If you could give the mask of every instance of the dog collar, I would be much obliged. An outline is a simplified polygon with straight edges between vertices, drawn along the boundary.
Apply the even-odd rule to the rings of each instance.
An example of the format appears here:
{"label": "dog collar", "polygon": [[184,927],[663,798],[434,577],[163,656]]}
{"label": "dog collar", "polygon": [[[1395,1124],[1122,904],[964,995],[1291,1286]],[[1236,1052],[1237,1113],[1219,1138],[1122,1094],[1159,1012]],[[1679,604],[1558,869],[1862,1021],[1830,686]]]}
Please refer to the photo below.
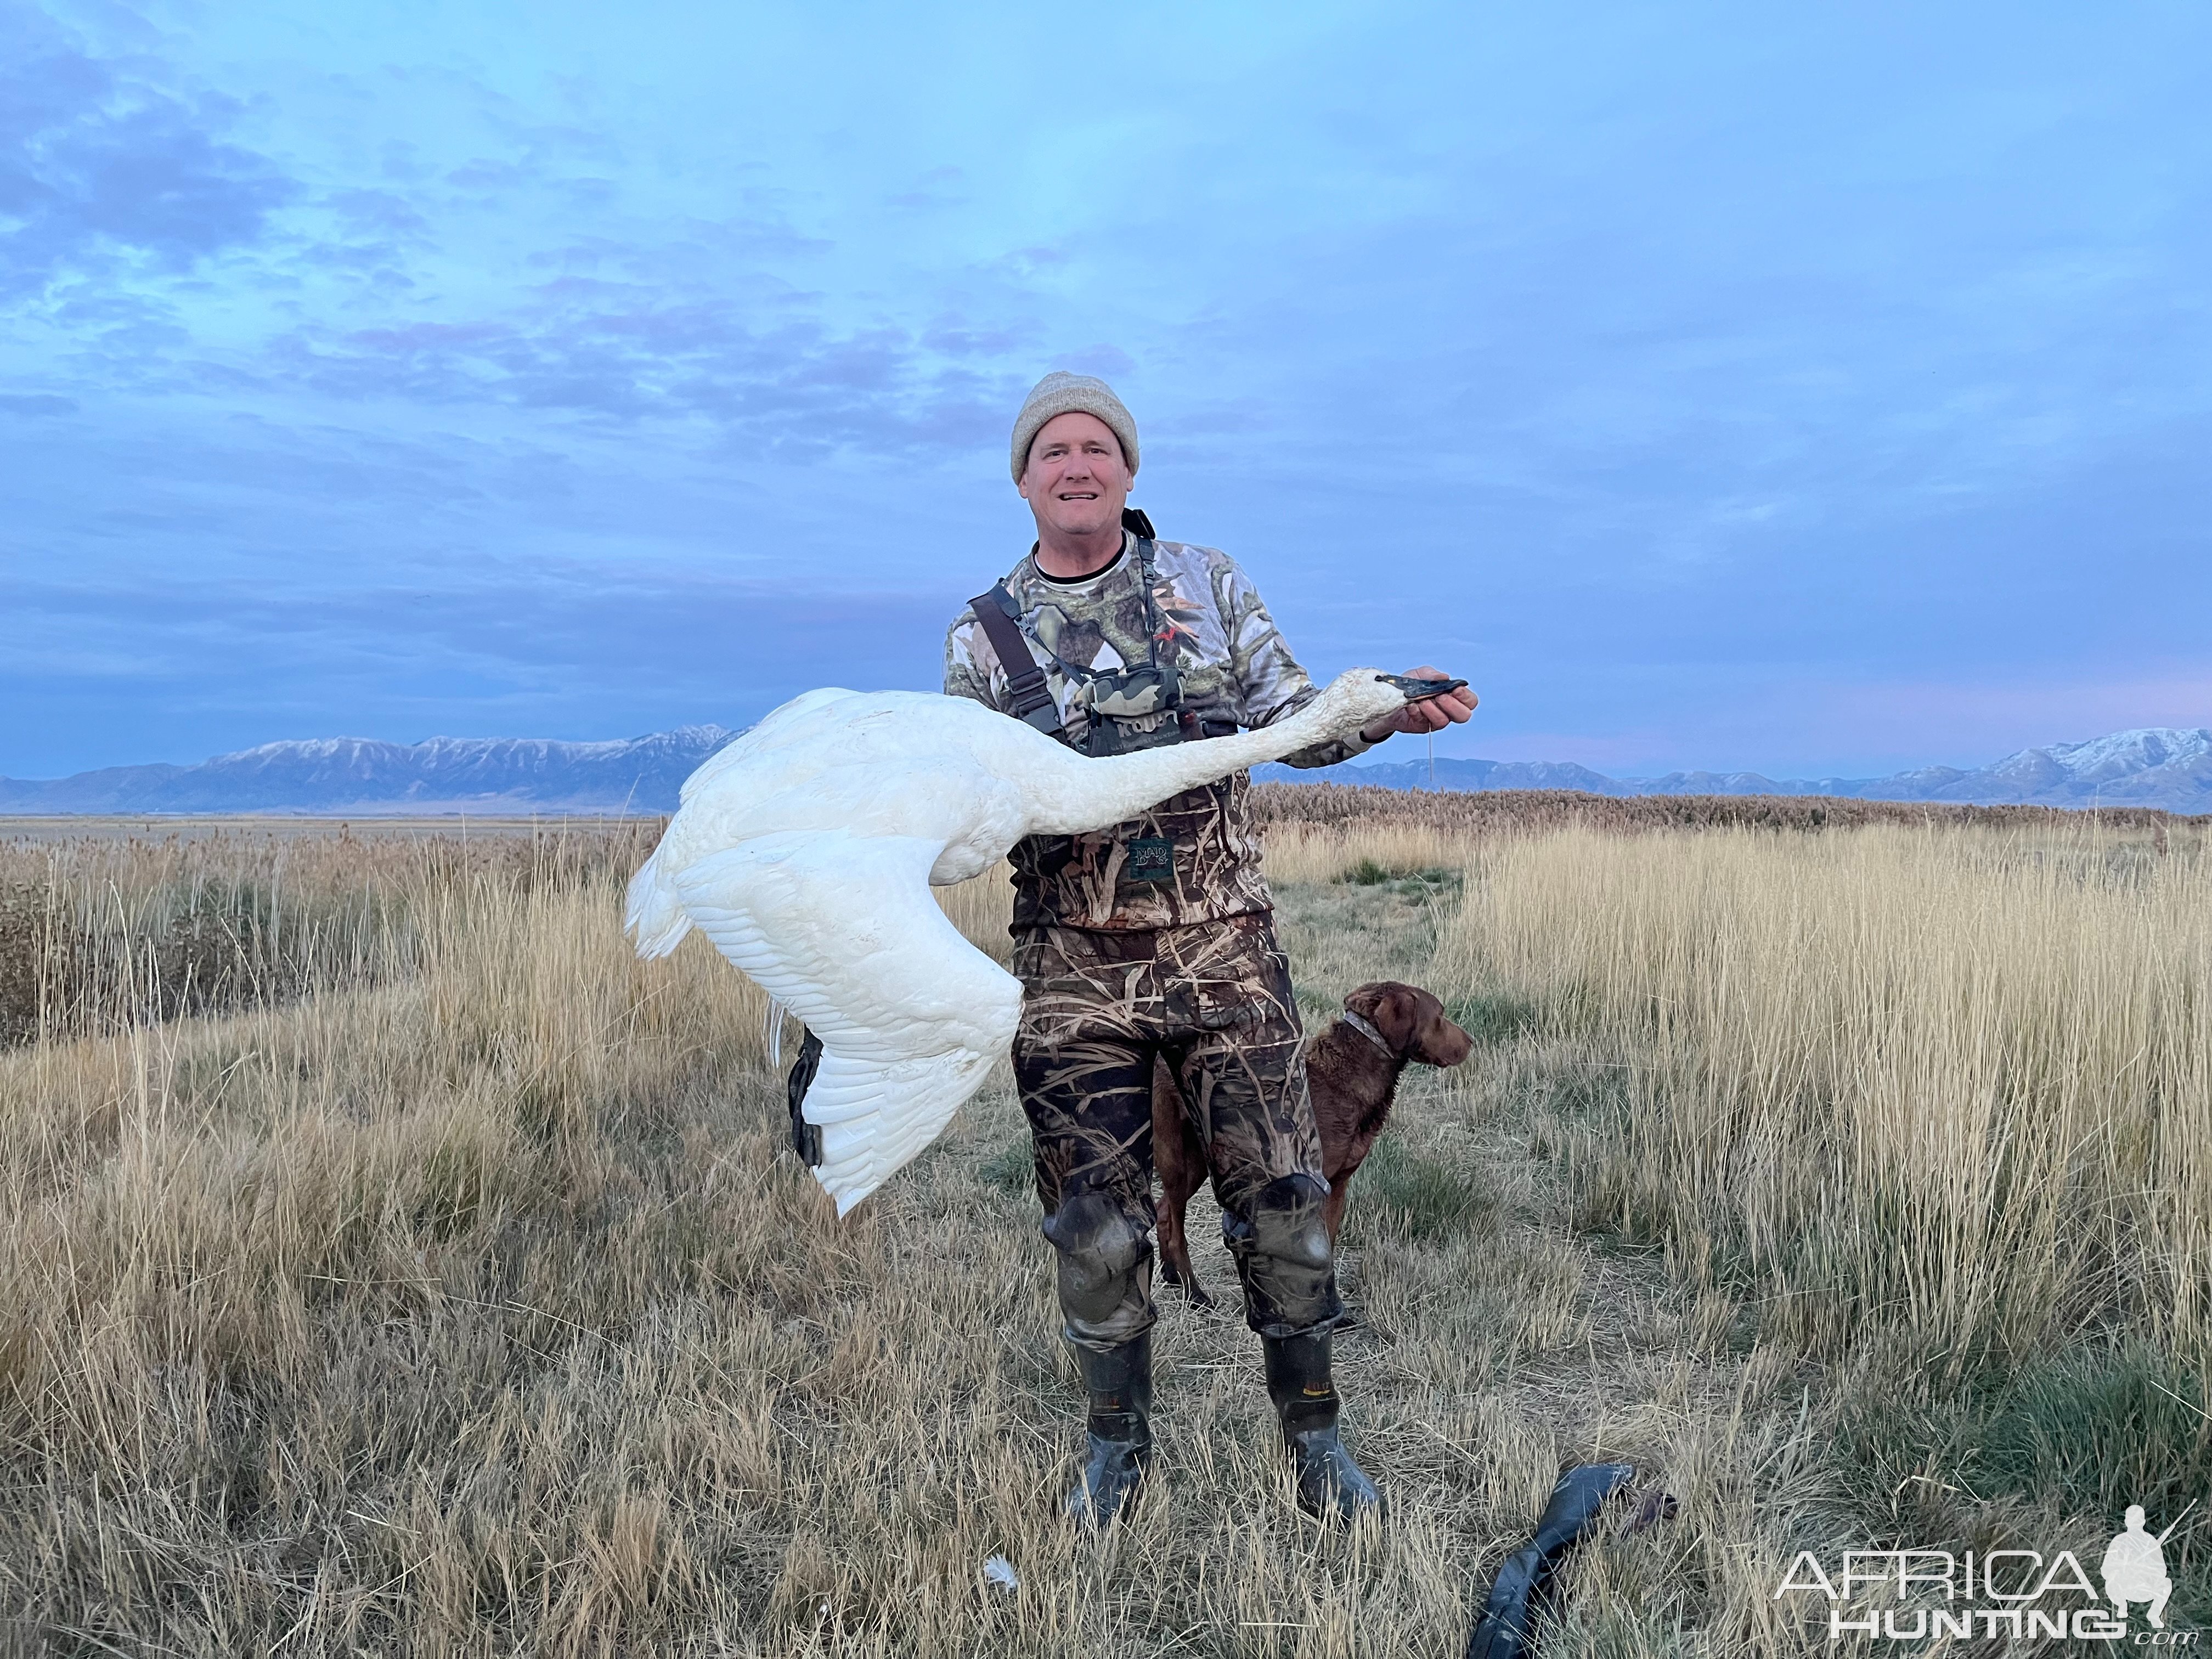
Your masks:
{"label": "dog collar", "polygon": [[1342,1019],[1358,1031],[1392,1060],[1395,1060],[1401,1057],[1374,1024],[1356,1012],[1347,1008],[1342,1013]]}

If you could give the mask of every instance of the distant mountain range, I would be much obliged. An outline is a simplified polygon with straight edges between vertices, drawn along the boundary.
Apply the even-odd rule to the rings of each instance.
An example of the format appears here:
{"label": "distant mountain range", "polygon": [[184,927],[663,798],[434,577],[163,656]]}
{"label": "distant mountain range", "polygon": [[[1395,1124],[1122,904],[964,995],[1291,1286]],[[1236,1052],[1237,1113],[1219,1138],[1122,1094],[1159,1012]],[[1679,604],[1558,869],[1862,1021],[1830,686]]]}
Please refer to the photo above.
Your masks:
{"label": "distant mountain range", "polygon": [[[2212,813],[2212,729],[2139,728],[2082,742],[2025,749],[1979,769],[1927,767],[1878,778],[1771,779],[1757,773],[1673,772],[1659,777],[1614,778],[1575,763],[1439,759],[1434,763],[1434,787],[1444,790],[1566,789],[1606,795],[1817,795],[1894,801],[2040,805],[2071,808],[2118,805],[2154,807],[2183,813]],[[1271,781],[1328,781],[1425,790],[1431,787],[1430,763],[1415,761],[1301,770],[1277,764],[1255,769],[1255,779]]]}
{"label": "distant mountain range", "polygon": [[405,813],[665,812],[674,809],[682,780],[735,733],[718,726],[691,726],[628,740],[598,742],[436,738],[413,745],[349,738],[271,743],[187,767],[160,764],[104,769],[47,782],[0,779],[0,812],[23,814]]}
{"label": "distant mountain range", "polygon": [[[0,780],[0,814],[480,814],[665,812],[674,809],[682,779],[735,733],[717,726],[692,726],[621,742],[434,738],[414,745],[351,738],[276,742],[187,767],[163,764],[106,769],[53,781]],[[1978,769],[1931,767],[1874,779],[1773,780],[1754,773],[1674,772],[1658,778],[1614,778],[1574,763],[1440,759],[1435,763],[1435,786],[1446,790],[1567,789],[1610,796],[1718,794],[1825,795],[1903,801],[2159,807],[2182,813],[2212,813],[2212,729],[2141,728],[2080,743],[2027,749]],[[1359,784],[1410,790],[1431,787],[1430,763],[1419,760],[1303,770],[1274,764],[1256,769],[1261,781]]]}

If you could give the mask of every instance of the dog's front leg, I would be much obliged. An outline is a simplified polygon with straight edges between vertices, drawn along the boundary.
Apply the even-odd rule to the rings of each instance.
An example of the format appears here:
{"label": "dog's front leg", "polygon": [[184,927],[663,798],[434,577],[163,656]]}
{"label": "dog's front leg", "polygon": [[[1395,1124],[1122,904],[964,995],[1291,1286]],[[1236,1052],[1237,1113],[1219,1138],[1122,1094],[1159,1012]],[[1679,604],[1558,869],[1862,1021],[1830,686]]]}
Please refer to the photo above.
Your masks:
{"label": "dog's front leg", "polygon": [[1324,1208],[1324,1222],[1333,1246],[1336,1242],[1340,1228],[1352,1170],[1347,1170],[1333,1179]]}

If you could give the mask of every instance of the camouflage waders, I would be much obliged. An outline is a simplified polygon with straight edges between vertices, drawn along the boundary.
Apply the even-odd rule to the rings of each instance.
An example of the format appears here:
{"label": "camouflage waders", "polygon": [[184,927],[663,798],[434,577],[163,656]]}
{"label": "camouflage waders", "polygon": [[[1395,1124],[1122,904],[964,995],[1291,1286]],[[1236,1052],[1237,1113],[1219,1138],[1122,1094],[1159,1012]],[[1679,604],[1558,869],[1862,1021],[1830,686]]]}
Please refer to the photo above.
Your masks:
{"label": "camouflage waders", "polygon": [[1322,1209],[1328,1191],[1302,1059],[1303,1041],[1287,968],[1267,914],[1248,914],[1179,927],[1117,933],[1046,927],[1018,937],[1013,962],[1026,994],[1012,1054],[1022,1100],[1032,1129],[1044,1231],[1057,1253],[1058,1291],[1068,1340],[1100,1352],[1136,1338],[1152,1326],[1152,1096],[1154,1055],[1164,1055],[1175,1073],[1206,1154],[1228,1242],[1244,1286],[1249,1324],[1264,1337],[1289,1337],[1326,1328],[1340,1312]]}
{"label": "camouflage waders", "polygon": [[[1031,1127],[1044,1232],[1055,1249],[1060,1306],[1089,1401],[1085,1459],[1067,1512],[1091,1527],[1111,1526],[1139,1487],[1151,1456],[1152,1092],[1156,1056],[1172,1067],[1206,1153],[1303,1506],[1340,1521],[1380,1500],[1338,1437],[1329,1331],[1340,1310],[1324,1212],[1327,1189],[1286,960],[1276,945],[1246,775],[1164,800],[1128,823],[1075,836],[1030,837],[1015,849],[1014,967],[1025,992],[1012,1059]],[[1109,754],[1275,723],[1318,696],[1241,568],[1221,550],[1149,538],[1149,526],[1128,525],[1121,555],[1090,577],[1048,578],[1030,553],[981,604],[1018,625],[1018,640],[988,624],[971,605],[948,630],[944,690],[1021,718],[1008,669],[992,641],[995,630],[1019,672],[1040,671],[1066,741],[1085,754]],[[1295,767],[1329,766],[1372,746],[1355,738],[1315,745],[1285,758]],[[1158,709],[1144,698],[1171,678],[1176,694]]]}

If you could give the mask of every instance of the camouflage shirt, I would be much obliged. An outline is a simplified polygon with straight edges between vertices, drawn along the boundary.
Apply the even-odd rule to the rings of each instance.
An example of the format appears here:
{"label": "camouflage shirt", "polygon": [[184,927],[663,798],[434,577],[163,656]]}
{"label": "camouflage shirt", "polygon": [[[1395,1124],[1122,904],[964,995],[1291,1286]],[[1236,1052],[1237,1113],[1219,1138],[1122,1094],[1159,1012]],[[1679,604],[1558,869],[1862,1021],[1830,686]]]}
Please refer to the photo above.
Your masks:
{"label": "camouflage shirt", "polygon": [[[1122,553],[1108,568],[1082,580],[1056,580],[1036,568],[1034,548],[1006,580],[1027,638],[1070,737],[1079,743],[1088,727],[1094,674],[1154,664],[1178,671],[1184,711],[1203,720],[1258,728],[1285,717],[1317,696],[1250,581],[1230,556],[1216,550],[1165,541],[1154,543],[1152,607],[1147,611],[1134,536],[1126,534]],[[1220,783],[1182,793],[1129,822],[1081,836],[1030,837],[1016,848],[1015,933],[1048,926],[1122,933],[1182,926],[1272,908],[1248,801],[1249,774],[1239,772]],[[947,635],[944,690],[1004,711],[1010,708],[1006,672],[970,608],[957,617]],[[1132,878],[1128,843],[1140,838],[1172,843],[1172,870],[1163,878]],[[1355,739],[1315,745],[1287,757],[1291,765],[1313,768],[1337,763],[1369,747]],[[1133,723],[1133,729],[1157,728],[1173,715],[1155,715]],[[1151,612],[1159,619],[1157,657],[1150,651]]]}

